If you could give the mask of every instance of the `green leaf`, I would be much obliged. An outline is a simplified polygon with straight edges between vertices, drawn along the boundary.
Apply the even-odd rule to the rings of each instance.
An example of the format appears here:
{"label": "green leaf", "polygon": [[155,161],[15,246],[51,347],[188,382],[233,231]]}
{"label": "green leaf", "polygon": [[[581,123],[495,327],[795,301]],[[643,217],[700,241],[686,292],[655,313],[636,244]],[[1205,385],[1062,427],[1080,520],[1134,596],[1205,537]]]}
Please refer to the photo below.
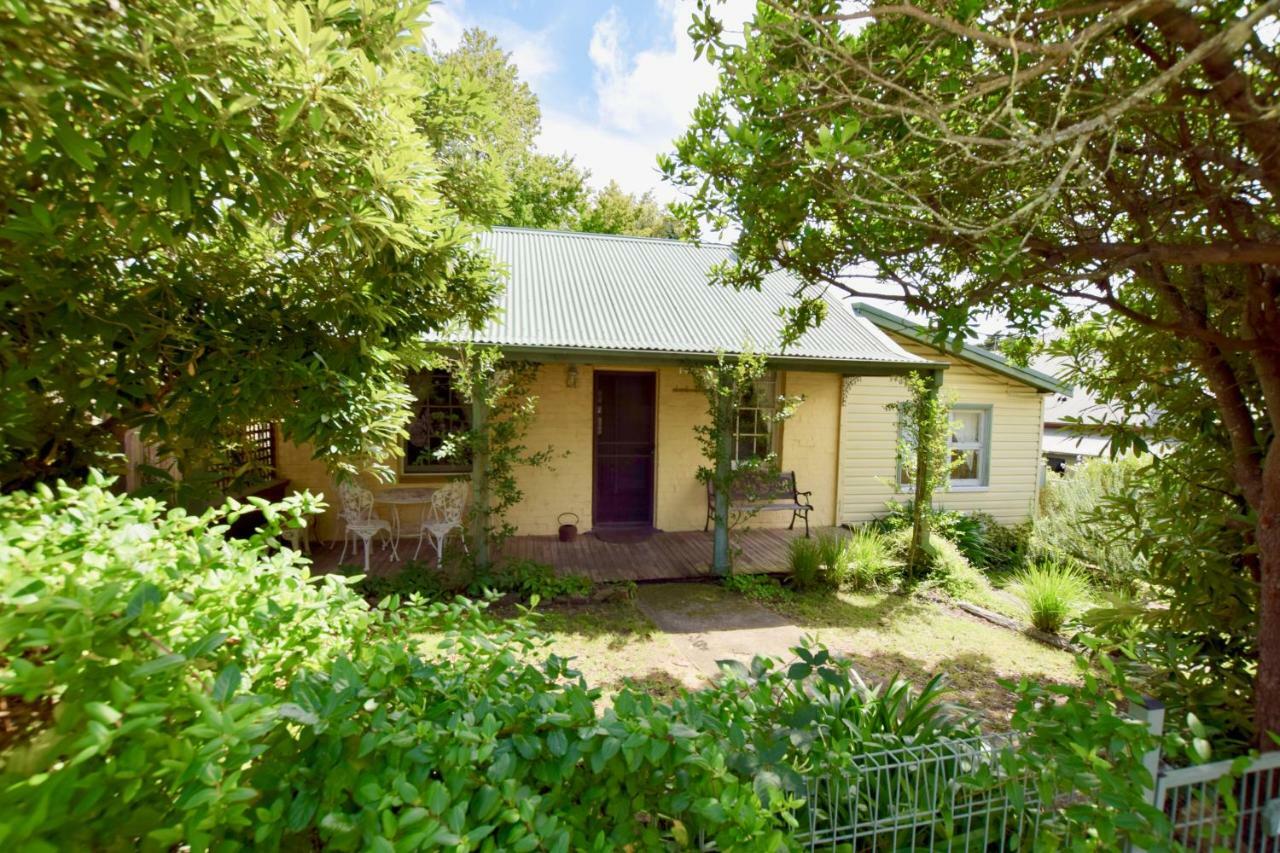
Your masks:
{"label": "green leaf", "polygon": [[288,105],[279,113],[277,121],[278,128],[281,133],[287,132],[297,119],[301,111],[307,102],[307,98],[304,96],[293,101]]}
{"label": "green leaf", "polygon": [[121,720],[122,714],[106,703],[98,702],[89,702],[84,705],[85,714],[90,718],[108,726],[113,726]]}
{"label": "green leaf", "polygon": [[225,666],[219,673],[215,680],[211,694],[214,701],[225,702],[232,696],[240,684],[242,674],[240,669],[236,664],[232,663]]}
{"label": "green leaf", "polygon": [[792,664],[787,671],[787,676],[790,680],[797,681],[805,679],[809,677],[813,670],[809,664],[799,661]]}
{"label": "green leaf", "polygon": [[150,156],[153,146],[153,126],[149,121],[138,127],[130,136],[127,147],[129,151],[137,154],[144,159]]}
{"label": "green leaf", "polygon": [[158,657],[136,667],[131,674],[134,679],[145,678],[173,669],[186,663],[187,659],[183,655],[175,653],[170,653]]}
{"label": "green leaf", "polygon": [[91,170],[95,168],[93,147],[88,139],[84,138],[74,127],[64,122],[60,122],[54,126],[54,135],[63,151],[85,170]]}

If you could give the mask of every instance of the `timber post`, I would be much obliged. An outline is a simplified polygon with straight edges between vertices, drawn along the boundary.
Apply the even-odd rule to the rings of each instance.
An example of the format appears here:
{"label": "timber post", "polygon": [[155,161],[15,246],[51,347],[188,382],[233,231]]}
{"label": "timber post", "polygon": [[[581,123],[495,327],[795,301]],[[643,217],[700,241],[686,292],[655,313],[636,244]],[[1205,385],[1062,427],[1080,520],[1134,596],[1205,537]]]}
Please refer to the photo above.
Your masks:
{"label": "timber post", "polygon": [[490,565],[489,542],[489,518],[490,498],[489,489],[490,437],[488,424],[489,408],[488,402],[489,384],[482,368],[478,371],[473,364],[470,380],[472,416],[471,432],[472,436],[472,500],[471,523],[472,557],[476,568],[486,568]]}

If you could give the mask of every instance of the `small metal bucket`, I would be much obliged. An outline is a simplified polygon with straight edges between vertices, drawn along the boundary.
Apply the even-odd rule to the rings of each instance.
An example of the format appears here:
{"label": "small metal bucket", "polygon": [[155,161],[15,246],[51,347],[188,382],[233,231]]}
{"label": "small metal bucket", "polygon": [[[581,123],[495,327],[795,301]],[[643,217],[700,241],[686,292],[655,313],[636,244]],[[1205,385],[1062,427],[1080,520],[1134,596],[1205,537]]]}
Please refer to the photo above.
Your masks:
{"label": "small metal bucket", "polygon": [[[559,515],[557,520],[559,525],[558,532],[559,541],[564,542],[572,542],[578,537],[578,530],[577,525],[580,519],[577,514],[571,512],[567,512]],[[566,518],[571,518],[572,520],[567,522]]]}

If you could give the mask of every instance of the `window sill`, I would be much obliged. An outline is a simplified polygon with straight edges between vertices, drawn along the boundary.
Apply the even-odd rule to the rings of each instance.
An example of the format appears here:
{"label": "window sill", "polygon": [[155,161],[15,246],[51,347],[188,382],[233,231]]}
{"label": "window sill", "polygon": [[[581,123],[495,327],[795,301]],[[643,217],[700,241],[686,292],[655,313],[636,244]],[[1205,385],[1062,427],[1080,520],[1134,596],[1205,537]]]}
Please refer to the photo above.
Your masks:
{"label": "window sill", "polygon": [[471,470],[463,471],[414,472],[402,472],[398,474],[397,482],[402,483],[412,483],[436,481],[445,478],[471,477]]}
{"label": "window sill", "polygon": [[[939,487],[935,492],[935,496],[942,494],[960,492],[985,492],[991,490],[989,484],[985,485],[973,484],[975,485],[954,485],[949,488]],[[914,494],[914,487],[909,485],[899,485],[897,489],[899,493],[908,494]]]}

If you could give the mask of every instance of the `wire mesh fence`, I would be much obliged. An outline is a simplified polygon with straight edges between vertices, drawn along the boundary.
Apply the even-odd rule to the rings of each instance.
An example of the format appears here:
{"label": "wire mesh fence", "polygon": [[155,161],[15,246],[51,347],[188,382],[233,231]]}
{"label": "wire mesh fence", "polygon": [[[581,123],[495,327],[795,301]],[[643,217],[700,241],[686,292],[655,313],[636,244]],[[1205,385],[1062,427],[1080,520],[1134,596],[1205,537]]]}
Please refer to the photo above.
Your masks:
{"label": "wire mesh fence", "polygon": [[795,840],[807,849],[904,850],[973,850],[996,851],[1026,849],[1025,841],[1034,837],[1040,824],[1041,811],[1034,778],[1024,770],[1010,770],[1016,742],[1010,735],[991,735],[865,753],[847,771],[806,779],[803,806],[796,815],[801,827]]}
{"label": "wire mesh fence", "polygon": [[[1000,734],[867,752],[836,772],[805,777],[795,842],[808,850],[894,851],[905,850],[956,851],[1008,851],[1038,849],[1041,833],[1052,832],[1059,845],[1072,842],[1053,818],[1053,810],[1088,796],[1086,792],[1043,792],[1037,761],[1028,761],[1014,735]],[[1149,802],[1164,814],[1162,850],[1280,852],[1280,752],[1188,767],[1173,767],[1163,764],[1157,751],[1143,757],[1155,780]],[[1159,735],[1163,725],[1163,710],[1134,713]]]}

